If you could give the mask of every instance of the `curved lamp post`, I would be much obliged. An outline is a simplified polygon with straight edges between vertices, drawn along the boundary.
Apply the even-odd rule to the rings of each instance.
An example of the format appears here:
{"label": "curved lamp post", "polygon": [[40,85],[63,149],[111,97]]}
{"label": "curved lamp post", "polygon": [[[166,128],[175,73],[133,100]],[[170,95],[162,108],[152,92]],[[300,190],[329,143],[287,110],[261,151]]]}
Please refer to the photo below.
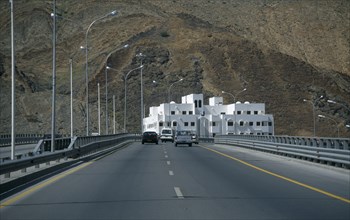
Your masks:
{"label": "curved lamp post", "polygon": [[125,44],[125,45],[111,52],[107,55],[106,63],[105,74],[105,94],[106,116],[106,134],[107,136],[109,132],[108,115],[108,71],[109,69],[113,70],[117,70],[116,69],[109,67],[107,64],[108,59],[111,54],[116,52],[117,51],[121,49],[128,48],[129,46],[129,44]]}
{"label": "curved lamp post", "polygon": [[10,0],[11,14],[11,160],[15,160],[15,50],[14,31],[14,5],[13,0]]}
{"label": "curved lamp post", "polygon": [[[247,90],[245,87],[244,89],[239,92],[235,95],[232,95],[234,94],[228,92],[222,91],[222,94],[227,94],[233,97],[234,103],[235,105],[236,101],[236,97],[241,93]],[[236,134],[236,112],[235,114],[236,110],[236,109],[233,111],[234,115],[234,134]]]}
{"label": "curved lamp post", "polygon": [[126,96],[127,92],[127,83],[126,85],[127,79],[130,73],[138,69],[142,69],[143,67],[143,65],[140,66],[131,70],[125,75],[124,80],[124,94],[125,92],[124,101],[124,126],[123,130],[124,128],[124,134],[126,131],[126,110],[127,110],[126,106],[127,94]]}
{"label": "curved lamp post", "polygon": [[[309,100],[305,99],[303,99],[304,102],[308,102],[311,103],[311,104],[313,108],[313,125],[314,123],[313,128],[313,134],[315,138],[316,136],[316,117],[315,108],[316,100],[313,102]],[[323,98],[323,96],[320,96],[319,99]]]}
{"label": "curved lamp post", "polygon": [[349,112],[350,110],[346,105],[345,107],[345,105],[332,100],[327,100],[328,103],[341,105],[342,106],[348,110]]}
{"label": "curved lamp post", "polygon": [[113,16],[117,14],[116,10],[113,11],[95,20],[88,26],[85,36],[85,46],[86,62],[85,67],[86,93],[86,135],[89,136],[89,98],[88,79],[88,34],[91,27],[94,23],[105,18],[109,16]]}
{"label": "curved lamp post", "polygon": [[170,109],[171,95],[170,96],[171,92],[171,87],[172,89],[173,85],[182,81],[183,81],[183,78],[182,78],[177,81],[173,83],[169,86],[168,93],[169,110],[168,112],[169,114],[168,113],[169,120],[169,124],[170,126],[168,127],[171,127],[171,120],[170,116],[171,118],[170,113],[171,113]]}
{"label": "curved lamp post", "polygon": [[337,128],[337,133],[339,139],[339,127],[337,126],[338,124],[334,119],[327,117],[323,115],[318,115],[319,118],[323,118],[328,119],[334,122]]}
{"label": "curved lamp post", "polygon": [[[140,113],[141,111],[141,133],[143,133],[143,117],[144,119],[143,112],[143,73],[143,69],[142,67],[140,71],[141,77],[140,75],[141,79],[141,98],[140,103],[141,109]],[[143,60],[145,56],[144,54],[140,53],[136,55],[136,57],[140,57],[141,61],[141,64],[139,65],[143,66]]]}
{"label": "curved lamp post", "polygon": [[233,95],[233,94],[228,92],[222,91],[222,94],[227,94],[233,97],[234,103],[236,103],[236,97],[241,93],[247,90],[245,87],[244,89],[239,92],[235,95]]}

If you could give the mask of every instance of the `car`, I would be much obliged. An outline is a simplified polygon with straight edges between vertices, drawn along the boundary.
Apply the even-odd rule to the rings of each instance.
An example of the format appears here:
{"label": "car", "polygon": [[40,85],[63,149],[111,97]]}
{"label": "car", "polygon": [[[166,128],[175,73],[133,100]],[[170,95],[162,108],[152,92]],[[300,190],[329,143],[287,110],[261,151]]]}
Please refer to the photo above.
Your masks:
{"label": "car", "polygon": [[176,130],[175,141],[174,139],[175,145],[176,148],[178,144],[187,144],[190,148],[192,145],[192,140],[191,133],[190,131],[178,130],[177,132]]}
{"label": "car", "polygon": [[143,133],[142,138],[142,144],[146,143],[144,142],[150,143],[154,143],[158,144],[158,134],[156,132],[152,131],[147,131]]}
{"label": "car", "polygon": [[164,142],[171,141],[173,144],[174,140],[174,133],[172,129],[170,128],[164,128],[161,130],[160,137],[161,141]]}
{"label": "car", "polygon": [[196,133],[191,133],[191,135],[192,143],[197,144],[198,144],[198,135],[197,137]]}

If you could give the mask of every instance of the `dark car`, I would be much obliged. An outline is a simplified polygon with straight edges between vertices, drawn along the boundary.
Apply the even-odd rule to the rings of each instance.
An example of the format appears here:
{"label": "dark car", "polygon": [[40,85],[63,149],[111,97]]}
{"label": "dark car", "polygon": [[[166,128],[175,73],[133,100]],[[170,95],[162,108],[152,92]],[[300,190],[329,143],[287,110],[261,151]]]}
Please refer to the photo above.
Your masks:
{"label": "dark car", "polygon": [[154,143],[158,144],[158,134],[155,132],[151,131],[147,131],[143,133],[142,138],[142,144],[146,143],[144,142],[150,143]]}

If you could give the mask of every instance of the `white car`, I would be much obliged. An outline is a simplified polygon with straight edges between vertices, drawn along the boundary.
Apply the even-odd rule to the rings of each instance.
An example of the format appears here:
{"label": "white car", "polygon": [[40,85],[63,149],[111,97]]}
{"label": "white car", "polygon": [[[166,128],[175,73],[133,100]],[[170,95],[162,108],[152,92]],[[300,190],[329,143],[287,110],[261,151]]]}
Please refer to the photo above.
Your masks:
{"label": "white car", "polygon": [[190,148],[192,145],[192,138],[191,133],[190,131],[186,131],[178,130],[180,131],[176,131],[175,140],[174,139],[175,143],[175,147],[177,147],[178,144],[185,144],[189,146]]}
{"label": "white car", "polygon": [[163,142],[171,141],[173,144],[174,140],[174,131],[170,128],[163,128],[161,131],[160,136],[160,140]]}

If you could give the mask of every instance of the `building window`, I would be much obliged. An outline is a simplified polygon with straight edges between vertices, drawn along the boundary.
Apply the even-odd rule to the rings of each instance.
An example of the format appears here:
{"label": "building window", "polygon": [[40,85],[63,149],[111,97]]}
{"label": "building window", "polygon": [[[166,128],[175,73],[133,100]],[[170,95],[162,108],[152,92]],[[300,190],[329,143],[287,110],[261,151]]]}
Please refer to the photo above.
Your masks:
{"label": "building window", "polygon": [[247,114],[250,115],[251,115],[251,111],[247,111]]}
{"label": "building window", "polygon": [[258,111],[254,111],[254,115],[257,115],[258,113]]}
{"label": "building window", "polygon": [[211,126],[216,126],[216,122],[211,122]]}
{"label": "building window", "polygon": [[163,127],[163,122],[159,122],[159,127]]}
{"label": "building window", "polygon": [[187,127],[188,126],[188,122],[184,122],[184,126]]}
{"label": "building window", "polygon": [[253,122],[249,122],[249,126],[253,126]]}
{"label": "building window", "polygon": [[243,120],[242,122],[241,120],[239,124],[241,125],[239,126],[241,126],[245,125],[244,124]]}
{"label": "building window", "polygon": [[191,122],[191,125],[192,127],[195,126],[195,122]]}
{"label": "building window", "polygon": [[175,111],[171,111],[171,115],[175,115]]}
{"label": "building window", "polygon": [[171,124],[173,124],[173,127],[177,126],[177,122],[175,121]]}
{"label": "building window", "polygon": [[202,100],[199,100],[198,105],[200,109],[202,106]]}
{"label": "building window", "polygon": [[272,122],[268,122],[268,126],[272,126]]}
{"label": "building window", "polygon": [[189,115],[193,115],[193,111],[189,111]]}
{"label": "building window", "polygon": [[241,111],[237,111],[237,114],[240,115],[241,113]]}
{"label": "building window", "polygon": [[225,115],[226,113],[225,112],[221,112],[221,115]]}
{"label": "building window", "polygon": [[194,104],[195,102],[195,108],[197,108],[198,104],[197,105],[197,100],[195,100]]}
{"label": "building window", "polygon": [[234,122],[233,124],[233,121],[228,121],[228,126],[233,126]]}
{"label": "building window", "polygon": [[257,127],[258,126],[261,126],[261,122],[256,122]]}
{"label": "building window", "polygon": [[182,115],[186,115],[186,111],[182,111]]}

